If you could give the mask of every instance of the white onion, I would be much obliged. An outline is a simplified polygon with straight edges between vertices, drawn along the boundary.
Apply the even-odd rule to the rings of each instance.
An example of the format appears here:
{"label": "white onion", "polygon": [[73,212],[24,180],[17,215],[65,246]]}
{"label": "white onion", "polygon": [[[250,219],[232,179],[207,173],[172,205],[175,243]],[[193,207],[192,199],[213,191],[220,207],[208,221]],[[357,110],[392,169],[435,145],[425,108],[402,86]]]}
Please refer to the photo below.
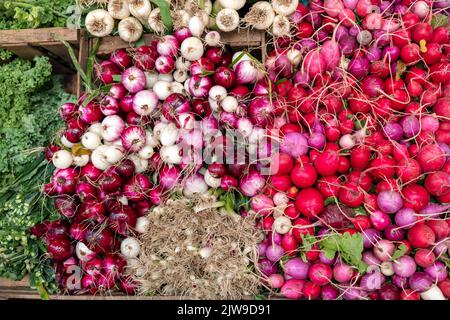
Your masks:
{"label": "white onion", "polygon": [[146,77],[146,88],[148,89],[152,89],[155,84],[158,80],[158,74],[157,72],[152,70],[153,71],[146,71],[144,72]]}
{"label": "white onion", "polygon": [[143,233],[147,232],[148,228],[149,228],[150,222],[148,218],[144,216],[137,218],[136,224],[134,228],[137,232],[142,234]]}
{"label": "white onion", "polygon": [[199,59],[203,56],[204,50],[203,44],[201,40],[199,38],[195,37],[189,37],[182,42],[180,50],[183,57],[184,58],[190,61],[194,61]]}
{"label": "white onion", "polygon": [[220,101],[227,96],[227,91],[223,86],[217,85],[215,85],[211,87],[209,91],[209,98],[214,99],[212,100]]}
{"label": "white onion", "polygon": [[128,0],[109,0],[108,5],[108,11],[111,16],[115,19],[121,20],[126,18],[130,16],[130,14],[128,6]]}
{"label": "white onion", "polygon": [[115,164],[119,162],[124,156],[123,148],[119,146],[111,145],[113,146],[108,146],[105,153],[106,161],[111,164]]}
{"label": "white onion", "polygon": [[302,53],[300,50],[293,48],[291,48],[287,53],[286,55],[289,60],[293,66],[298,66],[300,63],[302,59]]}
{"label": "white onion", "polygon": [[226,8],[221,10],[217,13],[216,20],[216,24],[219,29],[224,32],[230,32],[234,30],[238,27],[240,21],[238,12],[235,10],[230,8]]}
{"label": "white onion", "polygon": [[142,116],[147,116],[151,114],[156,108],[158,105],[159,101],[159,97],[154,91],[148,90],[143,90],[135,94],[133,101],[133,111],[139,115]]}
{"label": "white onion", "polygon": [[186,129],[184,130],[190,131],[194,129],[196,122],[194,114],[190,113],[182,113],[177,116],[177,121],[181,129]]}
{"label": "white onion", "polygon": [[91,124],[88,130],[90,132],[92,132],[98,135],[99,136],[101,136],[101,124],[100,122],[96,122],[92,124]]}
{"label": "white onion", "polygon": [[113,31],[114,25],[114,18],[106,10],[102,9],[96,9],[89,12],[86,16],[85,20],[85,24],[87,31],[96,37],[104,37],[108,35]]}
{"label": "white onion", "polygon": [[152,146],[148,145],[145,145],[138,153],[139,157],[143,159],[150,159],[150,157],[154,154],[154,150]]}
{"label": "white onion", "polygon": [[170,145],[168,146],[164,146],[160,148],[160,152],[161,160],[166,163],[171,164],[180,164],[182,161],[182,156],[180,155],[181,151],[180,147],[177,145]]}
{"label": "white onion", "polygon": [[106,170],[110,165],[110,164],[106,159],[106,154],[108,150],[108,146],[102,145],[100,145],[92,152],[91,157],[91,161],[93,165],[97,168],[101,170]]}
{"label": "white onion", "polygon": [[205,183],[212,188],[219,188],[221,185],[221,178],[215,178],[211,176],[208,170],[205,170],[204,177]]}
{"label": "white onion", "polygon": [[157,146],[158,146],[159,142],[158,139],[152,131],[148,130],[146,130],[146,144],[154,148]]}
{"label": "white onion", "polygon": [[197,173],[187,178],[184,182],[183,193],[186,197],[190,197],[196,194],[206,194],[209,188],[205,181],[203,176],[201,174]]}
{"label": "white onion", "polygon": [[142,159],[136,155],[134,154],[132,154],[128,156],[128,160],[129,158],[134,164],[136,173],[140,173],[145,172],[148,168],[148,164],[149,166],[148,160],[144,159]]}
{"label": "white onion", "polygon": [[60,141],[63,145],[64,146],[68,148],[72,148],[74,145],[75,144],[67,140],[68,139],[64,136],[66,135],[62,135],[60,139]]}
{"label": "white onion", "polygon": [[290,26],[291,26],[290,22],[287,17],[280,15],[276,15],[273,21],[272,28],[272,32],[275,37],[280,37],[288,35],[290,31]]}
{"label": "white onion", "polygon": [[296,0],[292,0],[288,1],[284,0],[272,0],[271,3],[272,6],[274,11],[280,15],[284,16],[288,16],[294,13],[300,1]]}
{"label": "white onion", "polygon": [[159,74],[158,75],[158,80],[165,81],[169,83],[173,81],[173,77],[170,73],[166,73],[166,74],[161,73]]}
{"label": "white onion", "polygon": [[90,158],[89,155],[83,154],[85,155],[74,156],[73,159],[73,164],[78,167],[81,167],[86,166],[89,161]]}
{"label": "white onion", "polygon": [[291,221],[288,217],[284,216],[279,216],[281,217],[277,217],[274,222],[273,227],[276,232],[280,234],[284,234],[288,233],[291,229],[292,225]]}
{"label": "white onion", "polygon": [[190,67],[191,63],[191,62],[186,60],[182,57],[178,57],[175,63],[176,69],[184,71],[188,71]]}
{"label": "white onion", "polygon": [[112,115],[104,118],[101,125],[101,134],[102,138],[106,141],[113,141],[118,139],[123,131],[125,127],[125,124],[123,120],[120,116],[116,115]]}
{"label": "white onion", "polygon": [[287,197],[286,193],[282,192],[276,192],[273,197],[273,201],[276,206],[281,206],[285,205],[289,202],[289,198]]}
{"label": "white onion", "polygon": [[64,169],[68,168],[72,165],[73,159],[72,155],[69,151],[65,150],[59,150],[53,154],[52,161],[53,165],[57,168],[60,169]]}
{"label": "white onion", "polygon": [[215,47],[219,46],[220,44],[221,37],[219,32],[215,31],[209,31],[205,36],[204,38],[205,42],[208,46]]}
{"label": "white onion", "polygon": [[224,111],[228,112],[233,113],[237,110],[238,106],[238,102],[236,98],[233,96],[226,96],[220,103],[220,105]]}
{"label": "white onion", "polygon": [[153,129],[153,133],[156,139],[159,141],[161,140],[161,136],[163,129],[169,124],[166,122],[158,122],[154,125]]}
{"label": "white onion", "polygon": [[208,102],[212,111],[217,112],[219,111],[219,105],[217,100],[210,98],[208,98]]}
{"label": "white onion", "polygon": [[135,42],[140,39],[143,33],[143,27],[139,20],[133,17],[127,17],[119,22],[118,26],[118,30],[119,36],[123,41],[131,43],[131,42]]}
{"label": "white onion", "polygon": [[132,15],[137,18],[147,19],[149,17],[151,10],[151,5],[149,0],[129,0],[129,10]]}
{"label": "white onion", "polygon": [[88,248],[83,242],[79,241],[76,245],[75,250],[77,258],[81,261],[86,262],[87,262],[91,260],[96,257],[96,253]]}
{"label": "white onion", "polygon": [[173,76],[173,77],[176,82],[183,83],[186,81],[188,75],[186,70],[180,70],[178,69],[174,71]]}
{"label": "white onion", "polygon": [[174,144],[177,140],[179,131],[175,124],[174,123],[170,123],[164,127],[161,131],[160,141],[163,146],[170,146]]}
{"label": "white onion", "polygon": [[140,245],[136,238],[130,237],[129,237],[122,240],[120,248],[121,248],[121,253],[124,257],[128,259],[135,258],[139,255],[140,251]]}
{"label": "white onion", "polygon": [[237,122],[237,130],[241,133],[244,138],[248,138],[251,134],[253,130],[254,127],[251,121],[247,118],[240,118]]}
{"label": "white onion", "polygon": [[244,7],[246,0],[219,0],[220,5],[224,8],[230,8],[236,10],[238,10]]}
{"label": "white onion", "polygon": [[81,142],[82,144],[86,149],[93,150],[101,144],[101,140],[99,136],[96,133],[88,131],[83,134],[81,138]]}
{"label": "white onion", "polygon": [[190,18],[188,26],[189,28],[190,33],[195,37],[201,37],[205,29],[205,25],[201,18],[197,16],[194,16]]}

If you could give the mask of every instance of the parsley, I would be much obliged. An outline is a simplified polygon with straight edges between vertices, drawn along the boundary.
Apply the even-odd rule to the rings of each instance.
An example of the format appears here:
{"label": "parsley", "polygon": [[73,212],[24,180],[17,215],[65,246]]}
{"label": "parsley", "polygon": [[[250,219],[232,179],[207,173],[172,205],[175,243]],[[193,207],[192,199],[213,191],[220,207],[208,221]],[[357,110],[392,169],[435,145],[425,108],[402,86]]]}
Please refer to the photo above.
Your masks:
{"label": "parsley", "polygon": [[327,235],[320,243],[320,247],[324,252],[327,258],[332,259],[335,255],[338,252],[343,260],[350,265],[354,266],[362,273],[366,272],[367,266],[362,260],[363,244],[363,239],[361,233],[356,233],[352,235],[348,233],[343,234],[333,233],[335,234]]}

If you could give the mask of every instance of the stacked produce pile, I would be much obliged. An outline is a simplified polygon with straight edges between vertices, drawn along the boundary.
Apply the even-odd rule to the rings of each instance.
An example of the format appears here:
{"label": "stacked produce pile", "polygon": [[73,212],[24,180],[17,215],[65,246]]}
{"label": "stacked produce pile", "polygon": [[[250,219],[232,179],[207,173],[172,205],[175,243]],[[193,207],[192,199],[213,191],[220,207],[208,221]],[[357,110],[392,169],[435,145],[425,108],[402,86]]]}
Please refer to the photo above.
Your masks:
{"label": "stacked produce pile", "polygon": [[[46,241],[48,253],[56,265],[58,286],[71,293],[103,293],[118,287],[128,294],[149,291],[141,287],[126,266],[137,267],[135,259],[142,252],[154,252],[151,224],[155,210],[168,204],[174,198],[212,194],[217,206],[240,219],[257,216],[256,227],[262,229],[266,236],[259,246],[259,261],[253,261],[257,272],[261,272],[261,284],[275,294],[294,299],[445,299],[449,297],[449,227],[448,210],[450,206],[449,90],[450,78],[448,16],[441,14],[448,5],[437,2],[431,5],[423,1],[409,2],[315,0],[307,7],[296,2],[282,4],[291,9],[279,13],[289,24],[288,32],[274,33],[273,48],[263,65],[248,52],[229,52],[221,45],[219,32],[205,30],[205,23],[190,23],[149,44],[118,51],[97,66],[97,76],[102,85],[99,94],[85,94],[75,103],[63,104],[60,114],[66,125],[56,142],[45,153],[56,169],[45,189],[62,218],[36,227],[35,232]],[[202,243],[181,243],[179,248],[202,256]],[[161,255],[154,260],[166,265],[178,256]],[[253,272],[250,259],[247,268],[240,265],[239,273]],[[177,283],[168,283],[168,292],[173,293]],[[81,272],[78,277],[72,277],[74,269]],[[192,285],[201,283],[193,276]]]}

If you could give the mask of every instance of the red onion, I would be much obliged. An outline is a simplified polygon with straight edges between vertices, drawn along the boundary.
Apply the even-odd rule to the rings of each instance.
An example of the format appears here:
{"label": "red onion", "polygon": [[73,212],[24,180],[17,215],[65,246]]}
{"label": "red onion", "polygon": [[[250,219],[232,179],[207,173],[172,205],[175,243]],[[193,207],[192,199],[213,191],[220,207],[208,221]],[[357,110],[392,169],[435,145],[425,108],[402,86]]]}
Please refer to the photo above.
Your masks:
{"label": "red onion", "polygon": [[109,252],[112,250],[114,243],[114,238],[110,230],[106,228],[99,230],[95,230],[87,227],[84,234],[86,243],[88,244],[88,248],[96,252]]}
{"label": "red onion", "polygon": [[118,101],[114,98],[110,96],[105,96],[100,102],[100,107],[101,111],[105,116],[114,115],[118,113],[120,108],[120,105]]}
{"label": "red onion", "polygon": [[90,101],[85,107],[80,106],[79,110],[80,114],[79,119],[80,117],[80,120],[87,124],[91,124],[95,122],[97,122],[101,120],[103,116],[102,112],[98,104],[94,102]]}
{"label": "red onion", "polygon": [[214,77],[214,81],[216,85],[218,85],[223,86],[223,87],[228,89],[232,87],[236,81],[236,76],[234,71],[226,67],[220,67],[215,70]]}
{"label": "red onion", "polygon": [[75,201],[70,197],[65,195],[61,195],[63,196],[58,196],[55,200],[55,207],[58,212],[62,215],[67,218],[73,218],[77,211],[77,205]]}
{"label": "red onion", "polygon": [[112,98],[120,100],[121,99],[126,96],[126,91],[125,87],[122,84],[116,83],[112,85],[109,91],[109,94]]}
{"label": "red onion", "polygon": [[165,119],[170,121],[174,121],[179,114],[186,113],[190,111],[190,106],[189,99],[185,96],[179,93],[171,93],[163,103],[161,111]]}
{"label": "red onion", "polygon": [[239,187],[242,193],[246,196],[251,197],[261,192],[265,185],[265,180],[261,174],[255,171],[253,171],[241,178]]}
{"label": "red onion", "polygon": [[122,146],[127,150],[131,152],[137,152],[145,146],[146,142],[146,135],[145,130],[138,126],[130,126],[123,131],[121,141],[122,139]]}
{"label": "red onion", "polygon": [[152,186],[151,182],[147,176],[142,174],[136,174],[128,183],[123,186],[123,193],[128,200],[135,202],[143,201],[146,197]]}
{"label": "red onion", "polygon": [[415,272],[409,279],[409,284],[411,289],[419,292],[423,292],[426,291],[431,288],[433,284],[433,280],[427,273],[423,272]]}
{"label": "red onion", "polygon": [[129,206],[123,205],[125,206],[120,206],[111,211],[109,217],[110,226],[112,230],[121,235],[126,235],[129,228],[134,228],[137,218],[135,211]]}
{"label": "red onion", "polygon": [[73,118],[78,110],[78,106],[76,104],[72,103],[64,103],[60,108],[59,110],[60,116],[61,117],[63,121],[67,121]]}
{"label": "red onion", "polygon": [[90,162],[87,165],[81,168],[80,177],[82,178],[86,178],[88,180],[96,182],[103,172],[103,171],[97,168]]}
{"label": "red onion", "polygon": [[112,53],[110,57],[110,61],[111,61],[121,68],[124,69],[130,67],[132,63],[132,61],[130,56],[125,49],[118,49]]}
{"label": "red onion", "polygon": [[66,169],[58,169],[54,174],[51,179],[51,181],[55,189],[56,193],[60,194],[67,194],[69,195],[75,193],[75,188],[77,181],[78,173],[76,169],[71,167]]}
{"label": "red onion", "polygon": [[203,57],[198,60],[194,62],[190,65],[190,73],[191,77],[194,75],[198,75],[203,76],[205,73],[214,72],[215,68],[214,64],[209,60],[211,59],[204,57]]}
{"label": "red onion", "polygon": [[205,99],[193,99],[192,102],[192,107],[191,105],[192,110],[199,118],[203,119],[211,114],[212,112],[209,102]]}
{"label": "red onion", "polygon": [[87,261],[83,267],[83,269],[87,274],[91,276],[96,277],[100,275],[103,267],[103,260],[99,258],[94,258],[88,261]]}
{"label": "red onion", "polygon": [[180,171],[177,167],[173,166],[174,167],[164,166],[159,173],[159,177],[160,185],[165,189],[172,189],[179,182],[180,176]]}
{"label": "red onion", "polygon": [[128,96],[124,96],[120,101],[120,107],[122,111],[127,113],[133,111],[133,104],[134,96],[132,95],[126,95]]}
{"label": "red onion", "polygon": [[179,42],[175,36],[171,35],[168,35],[164,36],[158,41],[157,46],[157,51],[160,56],[165,56],[172,57],[176,55],[178,51],[179,47]]}
{"label": "red onion", "polygon": [[136,67],[131,67],[127,69],[122,73],[121,79],[123,86],[131,93],[135,93],[140,91],[144,89],[146,85],[146,77],[143,71],[140,69]]}
{"label": "red onion", "polygon": [[203,77],[199,75],[193,75],[189,80],[188,86],[189,90],[189,91],[194,97],[199,98],[203,98],[207,97],[212,86],[212,82],[210,78],[206,76],[204,77]]}
{"label": "red onion", "polygon": [[95,70],[97,77],[105,84],[109,84],[114,82],[113,76],[115,75],[119,75],[120,71],[116,64],[110,61],[106,60],[99,63],[101,64],[96,65]]}
{"label": "red onion", "polygon": [[174,35],[178,41],[180,43],[181,43],[186,39],[192,36],[191,35],[191,34],[188,27],[183,27],[174,31]]}
{"label": "red onion", "polygon": [[97,195],[97,189],[91,183],[85,182],[79,182],[76,186],[76,192],[78,196],[82,202],[96,199]]}
{"label": "red onion", "polygon": [[153,70],[155,66],[155,61],[158,56],[158,55],[155,48],[148,46],[142,46],[137,48],[134,54],[133,59],[134,57],[136,67],[137,67],[143,70]]}
{"label": "red onion", "polygon": [[105,171],[100,177],[98,183],[101,190],[106,192],[109,193],[116,191],[121,187],[122,181],[121,177],[117,174],[111,171]]}
{"label": "red onion", "polygon": [[135,167],[134,162],[128,159],[123,160],[125,161],[121,161],[121,163],[115,167],[115,171],[120,175],[127,178],[131,177],[134,173],[135,171]]}
{"label": "red onion", "polygon": [[238,62],[234,69],[236,74],[236,83],[241,84],[246,84],[255,83],[258,79],[258,70],[256,65],[254,61],[250,60],[244,60],[239,62]]}
{"label": "red onion", "polygon": [[174,59],[169,56],[161,56],[157,58],[155,62],[155,67],[158,72],[162,74],[168,74],[172,72],[175,68],[175,63]]}
{"label": "red onion", "polygon": [[265,127],[273,118],[274,107],[269,98],[265,97],[256,97],[250,102],[249,107],[249,117],[253,124],[263,127]]}
{"label": "red onion", "polygon": [[98,223],[102,223],[106,218],[106,208],[104,202],[94,201],[95,200],[83,203],[82,203],[79,209],[79,212],[76,217],[77,221],[86,221]]}
{"label": "red onion", "polygon": [[53,240],[48,242],[47,245],[47,252],[49,256],[52,260],[58,261],[62,261],[70,257],[72,253],[71,245],[68,239],[55,239]]}
{"label": "red onion", "polygon": [[85,236],[85,231],[86,227],[83,224],[75,222],[72,222],[70,226],[69,233],[71,238],[78,241],[83,241]]}

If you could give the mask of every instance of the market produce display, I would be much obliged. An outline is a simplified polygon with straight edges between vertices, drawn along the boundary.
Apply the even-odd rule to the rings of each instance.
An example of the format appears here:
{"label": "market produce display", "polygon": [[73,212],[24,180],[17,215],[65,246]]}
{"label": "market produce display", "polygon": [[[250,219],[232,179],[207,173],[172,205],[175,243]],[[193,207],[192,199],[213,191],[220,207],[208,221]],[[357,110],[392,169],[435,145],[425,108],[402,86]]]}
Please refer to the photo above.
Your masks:
{"label": "market produce display", "polygon": [[[5,107],[5,121],[13,127],[29,118],[14,134],[2,123],[4,153],[15,159],[2,164],[2,184],[16,187],[1,192],[0,225],[5,230],[18,221],[16,238],[0,232],[0,242],[11,259],[22,251],[35,267],[25,269],[23,259],[16,264],[0,265],[0,274],[19,279],[34,268],[41,270],[35,282],[42,295],[58,290],[60,294],[107,294],[116,290],[128,295],[151,295],[190,296],[198,299],[275,297],[316,300],[447,300],[450,295],[450,146],[450,73],[448,1],[313,0],[308,3],[296,1],[182,1],[112,0],[79,2],[83,9],[84,26],[93,38],[117,35],[131,45],[99,60],[93,51],[84,70],[74,61],[84,83],[84,95],[61,104],[56,118],[53,100],[61,101],[61,89],[51,89],[52,103],[47,104],[48,96],[30,94],[49,80],[51,70],[40,57],[34,63],[17,60],[0,68],[0,77],[17,79],[19,90],[6,85],[0,101]],[[232,49],[222,42],[222,32],[236,32],[239,28],[265,31],[268,44],[263,59],[254,51]],[[45,158],[36,159],[23,150],[46,145]],[[38,263],[37,246],[45,251],[45,264]],[[153,40],[144,41],[142,34],[155,33]],[[50,118],[55,125],[42,122],[42,117]]]}

